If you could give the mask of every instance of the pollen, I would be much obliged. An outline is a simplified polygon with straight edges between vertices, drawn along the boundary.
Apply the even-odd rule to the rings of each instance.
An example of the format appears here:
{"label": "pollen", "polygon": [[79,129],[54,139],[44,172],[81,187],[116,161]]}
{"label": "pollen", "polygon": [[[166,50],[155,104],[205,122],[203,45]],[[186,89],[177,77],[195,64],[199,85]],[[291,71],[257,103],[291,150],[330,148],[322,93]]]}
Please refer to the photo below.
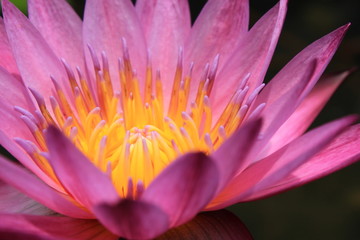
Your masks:
{"label": "pollen", "polygon": [[[247,82],[249,75],[245,76],[218,119],[213,120],[210,97],[216,76],[219,60],[219,55],[205,66],[194,99],[189,98],[192,85],[192,71],[194,64],[189,65],[186,71],[183,70],[183,52],[179,50],[177,67],[174,73],[174,79],[161,79],[161,70],[153,71],[149,58],[144,81],[139,81],[138,77],[131,64],[126,41],[123,39],[123,55],[118,62],[119,79],[111,79],[108,60],[105,52],[98,58],[90,46],[89,51],[93,61],[93,68],[95,79],[87,79],[78,67],[75,72],[68,65],[65,60],[62,61],[68,77],[68,86],[61,86],[56,79],[51,79],[54,86],[54,95],[48,99],[44,99],[35,89],[30,90],[39,108],[33,113],[19,107],[14,107],[21,115],[22,119],[34,136],[34,143],[28,140],[16,139],[19,144],[31,156],[38,166],[56,182],[58,181],[47,159],[48,148],[44,137],[44,133],[50,124],[60,129],[87,158],[102,171],[109,176],[120,196],[128,198],[137,198],[142,192],[161,171],[179,156],[187,152],[200,151],[209,154],[217,149],[227,137],[237,130],[249,113],[249,108],[257,94],[263,88],[262,84],[250,94]],[[162,81],[173,81],[170,103],[168,109],[164,109],[164,95]],[[262,105],[254,110],[252,115],[257,114],[261,111]],[[115,80],[120,87],[119,90],[115,90],[114,85]],[[145,85],[140,87],[140,82]]]}

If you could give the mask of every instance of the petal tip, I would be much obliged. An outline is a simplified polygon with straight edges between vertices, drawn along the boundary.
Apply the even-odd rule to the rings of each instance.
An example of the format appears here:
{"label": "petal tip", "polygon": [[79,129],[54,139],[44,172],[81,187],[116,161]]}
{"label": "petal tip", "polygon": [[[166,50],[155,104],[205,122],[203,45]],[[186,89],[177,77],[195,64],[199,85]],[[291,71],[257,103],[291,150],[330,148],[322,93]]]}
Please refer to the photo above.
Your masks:
{"label": "petal tip", "polygon": [[7,0],[1,0],[2,10],[5,21],[6,22],[7,17],[11,15],[18,14],[23,14],[20,11],[14,4]]}

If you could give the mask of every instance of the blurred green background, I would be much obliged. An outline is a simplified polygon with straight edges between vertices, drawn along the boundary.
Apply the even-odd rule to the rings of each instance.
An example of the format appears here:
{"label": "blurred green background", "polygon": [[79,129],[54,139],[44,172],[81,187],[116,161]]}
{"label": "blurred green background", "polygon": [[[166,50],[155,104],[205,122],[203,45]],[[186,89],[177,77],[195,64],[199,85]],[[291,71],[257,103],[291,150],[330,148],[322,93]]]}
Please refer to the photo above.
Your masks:
{"label": "blurred green background", "polygon": [[[249,203],[237,204],[229,209],[237,214],[248,227],[256,239],[326,239],[330,240],[347,239],[360,239],[360,162],[331,175],[299,188],[270,198]],[[343,70],[356,66],[360,67],[360,0],[290,0],[287,16],[280,40],[266,79],[269,79],[297,53],[310,43],[347,22],[353,23],[338,51],[326,71],[331,72]],[[360,72],[352,74],[348,79],[338,90],[315,122],[314,126],[351,113],[360,113]],[[272,0],[251,0],[251,20],[252,24],[278,1]],[[191,1],[192,14],[194,19],[206,1],[205,0]],[[84,0],[75,1],[70,1],[78,13],[82,16]],[[12,0],[19,8],[26,12],[26,0]]]}

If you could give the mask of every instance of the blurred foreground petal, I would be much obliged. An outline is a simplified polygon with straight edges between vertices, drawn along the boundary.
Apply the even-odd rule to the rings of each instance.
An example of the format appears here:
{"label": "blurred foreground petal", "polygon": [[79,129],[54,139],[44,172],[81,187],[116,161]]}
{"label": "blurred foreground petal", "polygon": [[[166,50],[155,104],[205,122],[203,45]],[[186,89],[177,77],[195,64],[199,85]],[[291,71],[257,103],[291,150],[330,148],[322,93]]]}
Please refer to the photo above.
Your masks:
{"label": "blurred foreground petal", "polygon": [[249,240],[253,239],[250,233],[244,224],[240,220],[237,216],[230,212],[226,210],[222,210],[218,211],[207,212],[201,213],[189,222],[185,224],[175,228],[169,231],[156,239],[157,240],[181,240],[185,239],[194,240]]}

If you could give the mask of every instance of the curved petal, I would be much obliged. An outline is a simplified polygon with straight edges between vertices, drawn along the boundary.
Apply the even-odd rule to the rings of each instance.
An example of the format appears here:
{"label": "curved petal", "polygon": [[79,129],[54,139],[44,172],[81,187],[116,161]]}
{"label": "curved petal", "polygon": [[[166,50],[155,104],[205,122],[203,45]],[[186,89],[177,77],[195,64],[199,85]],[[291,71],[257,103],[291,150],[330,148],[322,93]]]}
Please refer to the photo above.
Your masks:
{"label": "curved petal", "polygon": [[57,185],[47,174],[43,172],[35,162],[31,159],[29,155],[27,155],[23,149],[19,147],[16,143],[0,130],[0,145],[3,147],[24,166],[37,176],[44,182],[51,187],[59,191],[59,192],[63,192],[63,191],[62,187]]}
{"label": "curved petal", "polygon": [[[150,57],[154,70],[161,70],[162,84],[164,95],[164,103],[168,103],[170,98],[171,90],[176,68],[179,51],[179,47],[184,47],[185,41],[190,31],[190,14],[187,0],[169,0],[165,1],[149,0],[140,0],[136,2],[136,9],[143,28]],[[168,109],[166,105],[164,109]]]}
{"label": "curved petal", "polygon": [[348,24],[341,27],[316,41],[303,50],[288,63],[270,82],[259,95],[255,101],[254,106],[266,102],[268,106],[292,89],[304,81],[303,77],[310,67],[312,68],[315,59],[318,65],[315,71],[311,81],[307,84],[306,88],[298,100],[300,102],[307,96],[323,72],[335,52],[348,28],[350,24]]}
{"label": "curved petal", "polygon": [[210,97],[214,107],[214,117],[216,120],[230,99],[232,94],[237,88],[243,78],[250,73],[250,76],[248,82],[250,88],[249,90],[250,94],[262,82],[268,67],[277,43],[283,24],[287,8],[287,0],[282,0],[264,15],[250,30],[244,37],[236,48],[232,44],[231,49],[232,54],[219,71],[214,84],[214,90]]}
{"label": "curved petal", "polygon": [[11,162],[0,156],[0,179],[6,183],[12,186],[38,202],[51,209],[57,212],[71,217],[80,218],[91,218],[93,217],[90,213],[86,212],[67,200],[68,196],[65,195],[58,192],[44,183],[24,169]]}
{"label": "curved petal", "polygon": [[103,202],[108,202],[113,203],[118,201],[119,197],[112,183],[110,178],[103,173],[95,166],[72,144],[70,140],[65,137],[57,128],[50,126],[47,130],[45,136],[50,155],[49,158],[55,173],[59,180],[70,193],[80,202],[89,209],[95,204]]}
{"label": "curved petal", "polygon": [[274,185],[268,186],[260,191],[257,192],[246,200],[249,201],[270,196],[305,184],[328,175],[358,161],[360,158],[360,123],[349,128],[340,135],[335,138],[327,147],[317,154],[286,177]]}
{"label": "curved petal", "polygon": [[235,174],[240,171],[247,166],[248,162],[248,155],[251,151],[254,144],[258,137],[259,132],[262,125],[262,120],[259,119],[248,123],[243,126],[238,130],[221,145],[215,152],[210,155],[216,164],[219,170],[220,176],[217,193],[222,190],[222,189]]}
{"label": "curved petal", "polygon": [[166,240],[170,239],[172,240],[195,239],[211,239],[244,240],[251,240],[253,239],[250,232],[237,216],[229,211],[225,210],[219,211],[204,212],[199,214],[191,221],[187,223],[176,228],[171,229],[161,236],[155,239],[158,240]]}
{"label": "curved petal", "polygon": [[22,82],[9,73],[0,66],[0,113],[1,117],[0,120],[1,130],[10,138],[14,137],[18,137],[25,138],[31,140],[34,138],[27,127],[21,119],[19,113],[15,112],[14,106],[18,106],[31,111],[34,107],[26,89]]}
{"label": "curved petal", "polygon": [[82,38],[82,22],[80,18],[65,0],[28,0],[28,5],[29,19],[39,31],[57,56],[66,60],[67,63],[73,68],[79,66],[82,70],[84,67],[84,62]]}
{"label": "curved petal", "polygon": [[145,202],[125,199],[116,204],[105,204],[107,203],[100,204],[94,207],[94,212],[99,220],[111,231],[116,234],[129,239],[151,239],[165,232],[169,227],[168,216],[159,208],[151,204]]}
{"label": "curved petal", "polygon": [[2,18],[0,18],[0,53],[2,57],[0,59],[0,66],[7,70],[10,73],[14,75],[20,75],[19,71],[16,64],[8,39],[5,28],[4,23]]}
{"label": "curved petal", "polygon": [[314,61],[304,72],[302,76],[298,76],[301,80],[298,84],[284,93],[280,96],[274,101],[266,102],[266,105],[260,116],[264,119],[264,123],[261,132],[261,137],[255,146],[256,150],[254,158],[254,162],[262,157],[262,152],[269,142],[270,139],[273,135],[278,129],[289,117],[295,110],[300,103],[299,99],[305,90],[308,85],[316,76],[316,72],[319,67],[317,61]]}
{"label": "curved petal", "polygon": [[195,63],[192,75],[192,82],[193,88],[191,89],[192,93],[189,99],[193,99],[194,95],[196,92],[200,78],[206,64],[213,60],[216,55],[220,53],[220,59],[219,66],[223,66],[224,62],[233,51],[234,46],[238,44],[240,39],[245,35],[248,29],[249,21],[249,4],[248,0],[227,0],[223,1],[213,0],[209,0],[206,4],[197,18],[192,28],[188,39],[185,46],[185,68],[187,68],[191,62]]}
{"label": "curved petal", "polygon": [[246,169],[237,176],[233,180],[214,201],[217,203],[212,209],[216,209],[224,207],[240,201],[247,201],[249,197],[266,188],[270,188],[291,174],[296,169],[303,164],[318,152],[320,151],[338,135],[342,132],[358,118],[354,116],[350,116],[332,122],[315,129],[298,138],[271,155],[257,162]]}
{"label": "curved petal", "polygon": [[141,200],[156,205],[166,212],[169,217],[171,227],[177,226],[189,220],[202,210],[211,199],[216,191],[219,180],[219,173],[214,161],[202,153],[189,153],[180,157],[171,164],[153,180],[141,197]]}
{"label": "curved petal", "polygon": [[6,213],[9,214],[18,213],[34,215],[50,215],[56,213],[30,198],[20,192],[14,188],[1,181],[0,182],[0,213],[2,214]]}
{"label": "curved petal", "polygon": [[[135,9],[130,0],[105,0],[101,1],[95,0],[88,0],[85,7],[83,31],[83,39],[86,50],[89,44],[95,51],[98,58],[103,50],[106,53],[109,63],[111,78],[116,90],[119,90],[118,63],[118,58],[123,57],[122,38],[126,40],[130,56],[132,67],[136,70],[140,80],[143,80],[145,75],[146,49],[145,40],[140,22],[135,11]],[[92,72],[94,68],[92,64],[92,60],[88,51],[85,51],[86,61],[90,71]],[[144,84],[140,84],[141,88]]]}
{"label": "curved petal", "polygon": [[95,220],[88,220],[76,219],[65,217],[55,216],[57,217],[47,216],[15,215],[6,214],[0,214],[0,236],[4,239],[41,239],[48,240],[52,239],[63,240],[67,239],[88,240],[115,240],[118,238],[109,232]]}
{"label": "curved petal", "polygon": [[267,146],[270,146],[264,152],[269,155],[278,149],[290,142],[304,133],[310,125],[334,92],[341,83],[352,71],[347,71],[337,74],[335,74],[323,77],[295,111],[286,121],[272,137],[270,141]]}
{"label": "curved petal", "polygon": [[41,35],[22,13],[12,4],[7,0],[3,0],[2,3],[4,18],[6,30],[13,53],[22,78],[26,86],[36,90],[48,101],[49,97],[52,93],[52,83],[49,76],[53,76],[56,80],[61,81],[67,90],[67,83],[65,83],[66,75],[63,67],[60,62]]}

